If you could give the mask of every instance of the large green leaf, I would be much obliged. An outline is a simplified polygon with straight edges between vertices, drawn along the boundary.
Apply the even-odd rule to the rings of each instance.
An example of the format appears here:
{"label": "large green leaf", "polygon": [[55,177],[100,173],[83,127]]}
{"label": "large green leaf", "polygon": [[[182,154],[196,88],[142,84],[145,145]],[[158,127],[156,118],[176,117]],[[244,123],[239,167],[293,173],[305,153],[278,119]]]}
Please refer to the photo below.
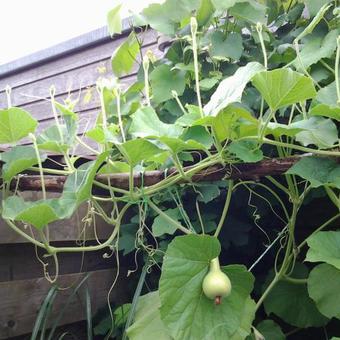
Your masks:
{"label": "large green leaf", "polygon": [[112,68],[113,72],[116,76],[120,76],[123,74],[127,74],[132,68],[135,62],[135,60],[139,51],[139,44],[137,40],[134,32],[131,32],[127,39],[115,50],[112,56],[111,63]]}
{"label": "large green leaf", "polygon": [[238,329],[230,338],[230,340],[242,340],[244,339],[250,334],[253,320],[255,319],[256,306],[255,302],[250,298],[248,298],[245,303],[240,325]]}
{"label": "large green leaf", "polygon": [[[295,67],[299,70],[303,70],[316,63],[321,59],[326,58],[330,58],[333,54],[336,48],[336,40],[339,33],[337,29],[329,32],[325,37],[316,36],[308,40],[308,41],[303,47],[300,53],[300,59],[296,58],[294,62]],[[303,65],[301,66],[301,61]]]}
{"label": "large green leaf", "polygon": [[263,159],[263,155],[262,150],[258,148],[258,144],[256,142],[241,140],[243,141],[234,141],[230,144],[228,145],[227,149],[238,158],[245,162],[257,162]]}
{"label": "large green leaf", "polygon": [[[241,1],[237,0],[235,5],[231,8],[230,9],[229,14],[233,16],[238,19],[247,21],[253,24],[257,24],[258,22],[262,23],[266,23],[266,7],[258,2],[254,0],[245,0]],[[229,2],[228,0],[227,3]]]}
{"label": "large green leaf", "polygon": [[335,187],[340,188],[340,166],[336,160],[326,158],[316,157],[303,157],[289,169],[286,173],[289,174],[297,175],[309,181],[312,187],[316,188],[325,185],[330,185]]}
{"label": "large green leaf", "polygon": [[160,137],[162,136],[177,137],[183,132],[183,128],[177,125],[164,123],[160,120],[158,116],[152,107],[144,107],[137,110],[132,116],[132,120],[129,131],[133,137],[144,137],[153,136]]}
{"label": "large green leaf", "polygon": [[[0,159],[5,163],[2,168],[2,176],[5,181],[9,181],[12,177],[18,174],[32,166],[38,163],[38,161],[35,150],[32,146],[17,146],[4,153],[0,154]],[[46,156],[40,156],[40,158],[43,162],[46,158]]]}
{"label": "large green leaf", "polygon": [[34,132],[38,124],[36,120],[26,111],[20,108],[15,107],[11,107],[11,108],[0,110],[0,144],[13,143],[18,141],[25,137],[30,133]]}
{"label": "large green leaf", "polygon": [[[264,305],[267,315],[273,313],[281,318],[287,323],[294,326],[302,328],[313,327],[319,327],[325,325],[329,320],[319,312],[313,300],[309,297],[307,289],[307,284],[297,284],[281,280],[274,287],[270,292],[264,301]],[[293,275],[294,278],[305,278],[308,276],[308,272],[305,266],[300,265],[295,267]]]}
{"label": "large green leaf", "polygon": [[180,152],[187,150],[203,150],[207,148],[202,144],[194,140],[190,140],[184,141],[178,138],[168,137],[160,137],[159,139],[161,143],[167,146],[172,152],[172,153],[177,154]]}
{"label": "large green leaf", "polygon": [[315,97],[316,93],[313,82],[311,79],[299,73],[286,68],[287,69],[279,69],[271,71],[264,71],[256,74],[252,79],[252,83],[261,94],[273,112],[277,110],[277,109],[297,103]]}
{"label": "large green leaf", "polygon": [[235,60],[239,60],[241,56],[243,51],[242,38],[239,33],[230,33],[227,37],[220,31],[215,31],[211,36],[211,55],[214,57],[220,57],[231,58]]}
{"label": "large green leaf", "polygon": [[235,3],[239,0],[212,0],[212,4],[214,5],[215,9],[220,10],[227,10],[233,6],[235,5]]}
{"label": "large green leaf", "polygon": [[[3,201],[3,210],[2,214],[3,218],[11,220],[20,221],[26,223],[32,224],[35,228],[41,229],[50,223],[60,219],[59,214],[59,206],[62,202],[61,200],[53,199],[41,200],[33,202],[26,202],[20,197],[16,196],[12,196]],[[67,204],[68,211],[73,211],[73,206]]]}
{"label": "large green leaf", "polygon": [[286,338],[279,325],[277,324],[272,320],[264,320],[257,325],[256,328],[261,334],[265,339],[272,340],[285,340]]}
{"label": "large green leaf", "polygon": [[42,133],[37,136],[37,142],[39,149],[51,151],[59,153],[65,152],[74,145],[75,137],[75,133],[69,133],[67,126],[63,124],[58,126],[56,125],[51,126],[45,129]]}
{"label": "large green leaf", "polygon": [[120,12],[122,5],[123,4],[116,5],[113,9],[108,12],[107,17],[107,23],[109,32],[112,37],[115,34],[120,34],[122,30],[122,21],[121,17]]}
{"label": "large green leaf", "polygon": [[130,340],[171,340],[172,338],[168,333],[168,331],[165,326],[160,317],[160,311],[159,313],[160,303],[159,295],[158,291],[155,291],[139,297],[134,320],[134,323],[128,328],[127,333]]}
{"label": "large green leaf", "polygon": [[144,161],[153,156],[162,152],[163,150],[160,149],[155,145],[148,141],[144,139],[134,139],[136,140],[131,140],[121,144],[117,145],[117,146],[130,165],[133,167],[139,163],[139,162]]}
{"label": "large green leaf", "polygon": [[327,117],[340,121],[340,108],[339,106],[333,107],[335,106],[331,106],[324,104],[319,104],[315,106],[309,111],[309,113],[310,115],[315,116],[322,116]]}
{"label": "large green leaf", "polygon": [[176,339],[205,339],[212,338],[218,340],[227,338],[235,334],[241,325],[245,305],[253,286],[253,277],[243,266],[235,265],[223,267],[223,271],[229,276],[232,286],[232,294],[222,301],[221,305],[217,306],[202,293],[202,281],[207,273],[210,260],[218,256],[220,249],[220,244],[216,238],[204,235],[188,235],[175,238],[169,245],[164,259],[159,288],[161,303],[161,318],[170,330],[170,334]]}
{"label": "large green leaf", "polygon": [[[159,215],[155,217],[155,218],[152,225],[152,232],[155,237],[157,237],[161,236],[165,234],[169,234],[171,235],[175,233],[177,229],[177,228],[172,225],[174,224],[170,224],[162,215]],[[174,220],[179,221],[181,217],[181,216],[180,212],[178,208],[173,208],[175,209],[168,209],[164,211],[163,212]]]}
{"label": "large green leaf", "polygon": [[179,70],[171,70],[171,66],[164,64],[157,67],[152,71],[150,75],[150,79],[152,91],[153,96],[152,97],[157,104],[165,101],[169,99],[173,98],[172,91],[176,91],[178,95],[182,95],[184,91],[185,87],[185,71]]}
{"label": "large green leaf", "polygon": [[314,234],[307,239],[309,249],[306,255],[306,261],[313,262],[325,262],[335,267],[340,270],[340,231],[321,231],[315,234]]}
{"label": "large green leaf", "polygon": [[338,142],[338,130],[335,124],[331,119],[327,119],[323,117],[312,117],[306,120],[302,120],[294,123],[294,128],[300,128],[304,130],[296,134],[296,140],[300,142],[303,145],[307,146],[311,144],[319,147],[320,148],[329,148]]}
{"label": "large green leaf", "polygon": [[254,75],[263,70],[264,68],[262,65],[256,62],[251,62],[246,65],[247,66],[239,67],[233,75],[224,79],[219,85],[214,93],[211,97],[210,101],[205,105],[204,110],[205,115],[215,116],[223,109],[227,107],[230,103],[240,102],[244,88]]}
{"label": "large green leaf", "polygon": [[315,302],[320,312],[329,318],[335,317],[340,319],[340,297],[339,293],[340,281],[340,270],[328,264],[324,263],[317,266],[311,271],[308,280],[308,291],[310,296]]}
{"label": "large green leaf", "polygon": [[99,168],[103,163],[108,155],[108,153],[106,152],[98,156],[95,161],[88,162],[82,165],[73,173],[68,177],[64,185],[63,193],[62,198],[69,200],[74,201],[77,206],[81,203],[90,198],[94,179],[97,172]]}

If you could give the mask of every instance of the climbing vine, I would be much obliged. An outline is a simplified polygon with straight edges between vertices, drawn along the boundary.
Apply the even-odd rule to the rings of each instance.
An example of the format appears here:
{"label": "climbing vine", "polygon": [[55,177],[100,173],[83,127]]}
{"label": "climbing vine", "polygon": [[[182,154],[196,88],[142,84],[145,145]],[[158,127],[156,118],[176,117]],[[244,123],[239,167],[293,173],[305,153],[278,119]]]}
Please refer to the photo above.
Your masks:
{"label": "climbing vine", "polygon": [[[58,279],[58,254],[68,252],[85,252],[103,250],[105,257],[134,253],[137,267],[133,271],[143,268],[132,303],[120,307],[110,315],[109,327],[104,331],[107,338],[114,334],[112,326],[121,327],[123,339],[285,339],[308,327],[317,327],[335,336],[333,323],[339,326],[340,242],[339,220],[340,214],[340,146],[339,142],[340,100],[340,13],[338,1],[224,0],[167,0],[162,4],[152,4],[132,19],[131,33],[112,55],[113,78],[98,80],[96,87],[101,105],[95,127],[86,133],[87,140],[77,136],[78,116],[74,109],[76,102],[70,98],[60,104],[55,98],[55,88],[49,90],[55,124],[38,134],[36,130],[38,123],[29,113],[20,108],[11,106],[11,92],[7,87],[8,108],[0,110],[0,143],[12,146],[0,155],[2,163],[2,196],[1,215],[9,227],[45,252],[45,258],[54,258],[55,272],[44,265],[46,278],[53,283]],[[69,218],[84,201],[88,203],[88,213],[82,224],[87,228],[99,217],[113,228],[107,240],[97,240],[97,244],[61,247],[50,244],[49,223]],[[37,173],[43,197],[35,202],[24,200],[20,192],[20,178],[27,171]],[[327,208],[319,224],[301,230],[304,207],[317,196]],[[248,165],[279,159],[293,162],[286,171],[245,176]],[[163,58],[159,58],[150,50],[142,49],[144,37],[150,29],[157,31],[162,39]],[[48,198],[46,175],[67,176],[60,198]],[[97,157],[79,166],[73,151],[77,143]],[[110,34],[122,33],[118,6],[108,16]],[[224,170],[224,178],[206,183],[204,177],[217,167]],[[57,168],[47,167],[50,153],[63,155],[64,163]],[[127,88],[119,79],[137,67],[136,81]],[[156,282],[149,293],[142,295],[147,275],[155,274]],[[128,181],[123,185],[114,185],[113,176],[124,173]],[[228,249],[232,244],[244,252],[230,260]],[[163,173],[158,182],[147,185],[146,180],[154,173]],[[269,215],[277,226],[271,230],[264,224],[265,214]],[[261,265],[267,266],[271,267],[266,278],[256,274]],[[39,232],[36,238],[24,227],[33,227]],[[18,145],[25,136],[30,139],[31,145]],[[239,219],[235,219],[234,209],[240,209]]]}

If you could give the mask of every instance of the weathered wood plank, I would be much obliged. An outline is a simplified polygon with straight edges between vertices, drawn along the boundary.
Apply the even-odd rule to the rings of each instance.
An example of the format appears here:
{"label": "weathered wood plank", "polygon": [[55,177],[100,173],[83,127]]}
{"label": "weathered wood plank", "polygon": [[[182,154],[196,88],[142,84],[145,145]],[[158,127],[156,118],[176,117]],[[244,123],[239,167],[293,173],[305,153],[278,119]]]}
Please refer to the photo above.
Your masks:
{"label": "weathered wood plank", "polygon": [[[84,224],[82,221],[86,215],[88,209],[87,204],[83,204],[70,219],[55,222],[50,224],[50,241],[70,241],[87,239],[85,240],[94,240],[97,233],[98,239],[106,239],[111,233],[113,227],[105,222],[102,218],[96,216],[96,235],[95,232],[94,223],[84,229]],[[26,243],[27,241],[19,235],[10,229],[4,221],[0,219],[0,244],[22,243]],[[20,194],[26,199],[31,200],[42,199],[42,192],[24,192]],[[49,193],[47,197],[52,198],[60,196],[56,193]],[[33,227],[32,231],[36,238],[39,238]],[[110,207],[106,206],[109,212]],[[25,231],[29,233],[31,232],[26,229]]]}
{"label": "weathered wood plank", "polygon": [[[87,65],[82,65],[81,67],[64,72],[51,77],[46,78],[12,89],[11,96],[13,106],[19,106],[39,100],[50,97],[49,93],[51,85],[55,86],[56,91],[56,95],[81,90],[96,83],[97,79],[102,76],[107,77],[112,76],[112,73],[110,63],[110,59],[106,59]],[[6,106],[6,95],[4,92],[0,94],[0,106]],[[139,66],[136,62],[131,72],[135,73]],[[144,51],[151,48],[155,48],[155,44],[151,45],[151,47],[142,47]],[[136,61],[139,62],[139,55]]]}
{"label": "weathered wood plank", "polygon": [[[26,84],[32,83],[38,80],[54,76],[58,74],[103,60],[110,58],[114,50],[126,39],[126,35],[122,35],[124,36],[118,37],[111,41],[91,46],[84,50],[66,55],[61,58],[47,62],[24,71],[5,77],[0,78],[0,91],[3,92],[6,85],[10,85],[13,89]],[[144,45],[156,43],[157,39],[157,32],[150,30],[140,35]]]}
{"label": "weathered wood plank", "polygon": [[[44,277],[36,279],[12,281],[0,283],[1,308],[0,319],[0,339],[5,339],[31,332],[40,307],[43,300],[51,287],[50,283]],[[91,296],[92,310],[93,314],[100,308],[106,305],[107,293],[114,280],[115,272],[114,270],[93,271],[87,281]],[[60,325],[76,322],[86,318],[84,289],[80,289],[78,293],[68,306],[61,320]],[[52,308],[50,320],[54,320],[59,314],[68,298],[72,293],[72,289],[68,289],[59,291]],[[59,287],[68,287],[78,283],[86,275],[85,274],[73,274],[61,275],[58,280]],[[124,292],[124,286],[118,283],[110,295],[111,301],[120,301]]]}
{"label": "weathered wood plank", "polygon": [[[38,278],[44,276],[43,267],[36,257],[35,247],[29,243],[23,244],[8,244],[0,245],[0,282]],[[59,268],[59,275],[69,274],[77,272],[85,272],[113,268],[116,262],[114,256],[109,258],[103,258],[103,254],[108,250],[102,250],[97,252],[75,253],[62,253],[58,254]],[[54,264],[52,258],[43,258],[44,253],[41,249],[37,249],[39,256],[50,265],[48,267],[52,275],[54,272]],[[53,245],[60,246],[75,246],[75,242],[54,242]]]}

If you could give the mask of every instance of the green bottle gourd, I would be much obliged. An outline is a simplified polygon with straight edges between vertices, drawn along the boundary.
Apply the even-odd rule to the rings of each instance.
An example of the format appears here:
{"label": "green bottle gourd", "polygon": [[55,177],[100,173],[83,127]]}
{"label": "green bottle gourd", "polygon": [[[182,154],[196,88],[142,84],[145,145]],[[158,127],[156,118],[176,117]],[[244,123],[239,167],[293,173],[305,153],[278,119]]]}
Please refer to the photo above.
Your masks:
{"label": "green bottle gourd", "polygon": [[221,299],[230,295],[232,287],[230,280],[226,274],[221,271],[218,257],[211,260],[208,274],[205,277],[202,285],[203,291],[207,298],[214,300],[216,305],[221,304]]}

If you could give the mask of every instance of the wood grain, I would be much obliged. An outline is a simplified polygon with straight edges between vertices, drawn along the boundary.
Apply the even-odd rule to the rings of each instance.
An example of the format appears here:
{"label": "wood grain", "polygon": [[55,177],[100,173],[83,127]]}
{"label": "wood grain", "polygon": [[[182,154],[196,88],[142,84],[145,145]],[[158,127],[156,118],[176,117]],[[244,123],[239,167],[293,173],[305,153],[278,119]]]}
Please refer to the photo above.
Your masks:
{"label": "wood grain", "polygon": [[[5,339],[31,332],[41,304],[52,285],[43,277],[37,279],[0,282],[1,309],[0,318],[0,339]],[[90,291],[93,315],[100,308],[106,306],[107,293],[114,280],[115,275],[115,271],[111,269],[91,272],[86,284]],[[85,309],[85,298],[84,289],[80,289],[67,308],[64,315],[61,320],[60,325],[76,322],[86,318]],[[59,291],[52,308],[50,320],[54,320],[59,314],[68,298],[72,293],[72,289]],[[67,287],[78,283],[86,275],[82,273],[80,274],[73,274],[61,275],[58,280],[59,287]],[[119,281],[111,293],[111,301],[121,300],[124,291],[124,287]]]}

